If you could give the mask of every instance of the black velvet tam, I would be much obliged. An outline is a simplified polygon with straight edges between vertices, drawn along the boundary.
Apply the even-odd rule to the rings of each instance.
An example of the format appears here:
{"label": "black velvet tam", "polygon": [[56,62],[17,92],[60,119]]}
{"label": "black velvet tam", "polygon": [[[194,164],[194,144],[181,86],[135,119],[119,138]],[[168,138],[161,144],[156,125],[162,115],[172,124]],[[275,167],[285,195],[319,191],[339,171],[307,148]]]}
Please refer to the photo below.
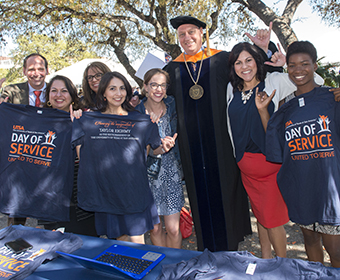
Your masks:
{"label": "black velvet tam", "polygon": [[189,16],[179,16],[170,20],[171,25],[176,29],[181,25],[186,24],[192,24],[198,26],[199,28],[201,27],[204,29],[206,27],[206,23],[205,23],[201,21],[196,18]]}

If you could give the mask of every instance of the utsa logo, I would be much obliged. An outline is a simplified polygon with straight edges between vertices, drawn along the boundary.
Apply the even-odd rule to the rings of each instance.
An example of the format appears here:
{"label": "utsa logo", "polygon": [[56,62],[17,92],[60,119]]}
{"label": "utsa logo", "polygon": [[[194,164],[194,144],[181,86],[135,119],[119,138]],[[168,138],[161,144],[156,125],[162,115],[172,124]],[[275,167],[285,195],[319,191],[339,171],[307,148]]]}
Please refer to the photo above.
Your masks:
{"label": "utsa logo", "polygon": [[287,127],[292,124],[292,123],[291,119],[289,122],[288,120],[285,124],[285,127]]}
{"label": "utsa logo", "polygon": [[320,130],[318,133],[324,132],[326,131],[331,132],[329,128],[329,125],[330,121],[328,117],[323,115],[319,115],[319,120],[318,118],[317,122],[320,126],[321,129]]}
{"label": "utsa logo", "polygon": [[24,127],[21,125],[13,125],[13,130],[24,130]]}
{"label": "utsa logo", "polygon": [[44,136],[45,136],[45,142],[41,144],[53,145],[52,146],[56,147],[53,143],[53,141],[57,138],[56,133],[52,131],[48,131]]}

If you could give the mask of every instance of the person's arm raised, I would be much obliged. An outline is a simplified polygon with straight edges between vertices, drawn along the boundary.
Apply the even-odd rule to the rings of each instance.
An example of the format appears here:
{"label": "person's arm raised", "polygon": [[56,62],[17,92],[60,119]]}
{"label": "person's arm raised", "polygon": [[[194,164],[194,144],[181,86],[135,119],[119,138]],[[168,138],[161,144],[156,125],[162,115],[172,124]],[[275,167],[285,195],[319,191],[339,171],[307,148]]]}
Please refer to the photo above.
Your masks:
{"label": "person's arm raised", "polygon": [[258,88],[256,88],[255,99],[255,103],[259,113],[261,120],[263,126],[266,133],[267,127],[268,122],[270,118],[270,116],[268,111],[268,107],[276,92],[276,90],[275,89],[269,97],[266,92],[258,92]]}
{"label": "person's arm raised", "polygon": [[167,153],[170,149],[174,147],[176,138],[177,138],[177,133],[175,133],[173,137],[169,136],[167,136],[161,139],[162,145],[161,145],[153,151],[154,155],[162,154]]}
{"label": "person's arm raised", "polygon": [[270,39],[272,28],[272,22],[270,22],[269,27],[269,29],[258,29],[255,36],[252,36],[250,33],[246,32],[245,34],[256,46],[260,48],[267,54],[268,50],[269,42],[270,44]]}

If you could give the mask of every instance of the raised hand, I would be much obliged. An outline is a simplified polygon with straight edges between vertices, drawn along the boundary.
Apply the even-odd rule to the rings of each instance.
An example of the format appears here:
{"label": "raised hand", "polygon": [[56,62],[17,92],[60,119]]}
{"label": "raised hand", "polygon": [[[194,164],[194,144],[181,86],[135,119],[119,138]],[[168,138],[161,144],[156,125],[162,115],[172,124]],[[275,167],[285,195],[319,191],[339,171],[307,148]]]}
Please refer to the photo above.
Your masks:
{"label": "raised hand", "polygon": [[159,115],[157,115],[153,112],[149,113],[147,109],[145,109],[145,113],[151,116],[150,117],[150,118],[153,123],[158,123],[163,113],[163,111],[162,109]]}
{"label": "raised hand", "polygon": [[255,102],[256,106],[259,111],[266,110],[267,110],[268,107],[276,92],[276,90],[275,89],[269,97],[266,92],[258,92],[258,88],[256,88],[255,98]]}
{"label": "raised hand", "polygon": [[273,54],[271,58],[271,61],[266,61],[265,64],[276,67],[280,67],[284,66],[286,62],[286,58],[284,54],[282,53],[281,48],[279,43],[277,44],[278,48],[278,51]]}
{"label": "raised hand", "polygon": [[253,36],[246,32],[245,34],[255,45],[264,50],[265,53],[267,53],[270,40],[271,33],[272,27],[272,22],[270,22],[269,27],[269,29],[258,29],[256,34],[257,35]]}
{"label": "raised hand", "polygon": [[276,90],[275,89],[269,97],[266,93],[267,92],[258,92],[258,88],[256,89],[255,98],[255,103],[259,113],[264,130],[266,131],[268,122],[270,118],[270,116],[268,110],[268,106],[271,101],[273,98],[276,92]]}
{"label": "raised hand", "polygon": [[168,136],[167,136],[162,139],[161,138],[162,145],[162,149],[164,153],[168,152],[171,148],[173,148],[175,144],[175,140],[176,140],[178,134],[176,133],[172,136],[174,137]]}
{"label": "raised hand", "polygon": [[71,103],[69,108],[71,121],[73,122],[74,118],[79,119],[82,115],[82,111],[83,110],[79,109],[75,111],[74,112],[73,107]]}

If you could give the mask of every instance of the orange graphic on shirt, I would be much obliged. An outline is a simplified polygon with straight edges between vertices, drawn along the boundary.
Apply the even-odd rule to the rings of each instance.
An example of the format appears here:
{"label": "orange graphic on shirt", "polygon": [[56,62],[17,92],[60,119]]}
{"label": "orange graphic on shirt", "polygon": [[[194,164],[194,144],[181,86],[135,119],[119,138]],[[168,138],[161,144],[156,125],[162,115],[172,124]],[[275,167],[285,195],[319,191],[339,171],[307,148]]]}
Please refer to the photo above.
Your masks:
{"label": "orange graphic on shirt", "polygon": [[19,161],[24,162],[28,162],[33,164],[46,166],[50,167],[52,162],[53,152],[56,147],[57,146],[53,143],[57,136],[55,131],[48,131],[44,133],[36,132],[20,133],[16,130],[15,132],[13,131],[11,138],[12,143],[10,144],[10,148],[8,160],[10,162]]}
{"label": "orange graphic on shirt", "polygon": [[48,131],[48,136],[49,134],[48,141],[46,142],[51,143],[52,139],[52,136],[56,134],[54,133],[56,132]]}
{"label": "orange graphic on shirt", "polygon": [[41,144],[49,144],[55,146],[53,143],[53,142],[57,137],[55,133],[56,132],[50,131],[49,131],[44,135],[45,137],[45,142]]}
{"label": "orange graphic on shirt", "polygon": [[285,127],[287,127],[292,124],[292,123],[291,119],[290,121],[286,122]]}
{"label": "orange graphic on shirt", "polygon": [[317,122],[320,126],[321,130],[318,133],[325,131],[330,131],[329,127],[330,121],[328,117],[329,116],[319,115],[319,118]]}

